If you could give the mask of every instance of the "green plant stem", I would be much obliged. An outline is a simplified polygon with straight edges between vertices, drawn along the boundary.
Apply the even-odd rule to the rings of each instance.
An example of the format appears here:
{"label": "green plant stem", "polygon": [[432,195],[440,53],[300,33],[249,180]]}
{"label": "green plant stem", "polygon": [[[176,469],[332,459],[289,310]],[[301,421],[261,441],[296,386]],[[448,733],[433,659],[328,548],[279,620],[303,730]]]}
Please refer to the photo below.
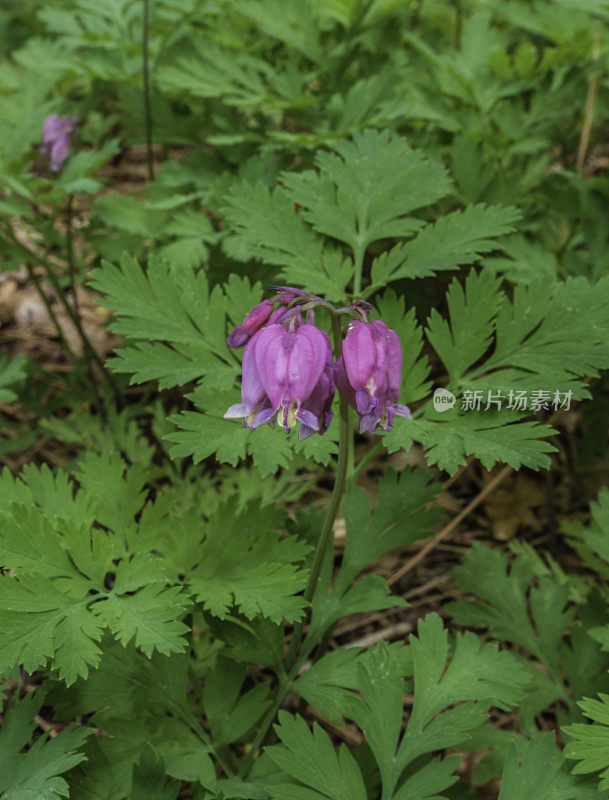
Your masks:
{"label": "green plant stem", "polygon": [[375,0],[362,0],[360,7],[345,33],[344,40],[345,50],[334,69],[332,77],[335,85],[339,86],[344,74],[352,62],[351,44],[356,37],[362,30],[362,24],[368,12],[374,4]]}
{"label": "green plant stem", "polygon": [[144,112],[148,174],[149,180],[154,180],[154,170],[152,144],[152,123],[151,98],[149,68],[149,50],[148,46],[149,34],[149,0],[143,0],[143,19],[142,42],[143,82]]}
{"label": "green plant stem", "polygon": [[411,21],[411,26],[413,29],[419,26],[420,20],[422,7],[424,0],[418,0],[417,5],[413,13]]}
{"label": "green plant stem", "polygon": [[[309,604],[312,600],[318,587],[322,568],[328,549],[332,544],[334,523],[345,488],[347,469],[349,461],[349,441],[350,433],[348,407],[341,395],[339,401],[340,414],[339,451],[334,484],[331,498],[317,544],[311,569],[304,592],[304,598]],[[298,657],[304,624],[302,620],[295,626],[286,659],[287,675],[280,681],[274,703],[265,716],[250,749],[239,770],[239,777],[245,777],[249,772],[258,751],[261,747],[274,720],[301,666]],[[339,316],[332,314],[332,322],[335,359],[342,355],[342,338]]]}
{"label": "green plant stem", "polygon": [[65,336],[55,313],[47,297],[46,296],[34,269],[27,261],[25,265],[29,278],[45,307],[53,324],[56,329],[58,337],[68,357],[73,364],[76,370],[79,368],[78,359]]}
{"label": "green plant stem", "polygon": [[233,776],[234,772],[222,756],[215,747],[213,742],[197,718],[190,709],[182,706],[174,701],[169,700],[168,705],[176,714],[192,731],[203,744],[205,744],[223,769],[227,776]]}
{"label": "green plant stem", "polygon": [[[74,352],[67,339],[56,315],[43,289],[32,265],[25,261],[25,266],[30,280],[44,305],[55,328],[60,342],[73,366],[77,380],[85,391],[88,392],[90,387],[81,372],[80,361]],[[94,402],[101,415],[103,407],[99,398],[95,395]]]}
{"label": "green plant stem", "polygon": [[366,248],[363,242],[353,249],[354,263],[354,273],[353,294],[356,299],[360,296],[362,289],[362,282],[363,262]]}
{"label": "green plant stem", "polygon": [[352,471],[348,474],[347,479],[350,486],[354,484],[356,480],[373,459],[383,451],[384,447],[382,441],[379,441],[366,453]]}
{"label": "green plant stem", "polygon": [[456,16],[455,27],[455,45],[456,49],[460,49],[461,43],[461,39],[463,20],[463,13],[462,0],[456,0],[455,7]]}
{"label": "green plant stem", "polygon": [[74,256],[73,225],[73,196],[71,193],[68,199],[66,227],[66,252],[68,264],[70,282],[73,296],[74,308],[76,314],[80,316],[79,304],[76,287],[76,272]]}
{"label": "green plant stem", "polygon": [[290,688],[292,678],[289,676],[281,680],[278,687],[275,701],[263,719],[248,753],[242,763],[238,773],[238,778],[243,778],[247,776],[254,762],[255,756],[261,747],[266,736]]}
{"label": "green plant stem", "polygon": [[107,369],[103,361],[93,346],[84,330],[79,314],[75,312],[66,299],[61,286],[57,278],[51,265],[47,261],[45,265],[48,277],[56,290],[60,301],[66,313],[75,326],[83,343],[85,349],[101,371],[102,374],[109,385],[119,405],[122,403],[122,396],[119,388],[110,372]]}

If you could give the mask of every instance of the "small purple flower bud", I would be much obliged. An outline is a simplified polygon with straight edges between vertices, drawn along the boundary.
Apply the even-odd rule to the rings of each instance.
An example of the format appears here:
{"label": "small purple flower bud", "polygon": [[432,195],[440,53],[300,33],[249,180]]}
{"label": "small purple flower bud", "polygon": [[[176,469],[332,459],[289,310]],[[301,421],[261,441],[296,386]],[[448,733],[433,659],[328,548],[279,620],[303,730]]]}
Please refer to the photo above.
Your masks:
{"label": "small purple flower bud", "polygon": [[274,414],[281,414],[280,423],[288,433],[298,420],[315,429],[315,412],[308,412],[304,405],[311,396],[316,387],[328,360],[328,338],[326,334],[312,325],[304,324],[292,331],[286,330],[281,325],[275,324],[265,327],[256,337],[255,356],[256,366],[265,391],[269,398]]}
{"label": "small purple flower bud", "polygon": [[51,170],[55,172],[59,171],[67,158],[70,144],[70,133],[74,130],[77,118],[73,117],[60,118],[57,114],[52,114],[47,117],[43,124],[43,141],[42,146],[50,156],[50,162]]}
{"label": "small purple flower bud", "polygon": [[[274,304],[273,300],[264,300],[249,311],[241,325],[237,326],[229,336],[227,342],[229,347],[235,349],[239,349],[249,341],[253,334],[265,325],[270,322],[274,314]],[[275,314],[276,315],[283,309],[279,309]]]}
{"label": "small purple flower bud", "polygon": [[360,416],[360,432],[368,431],[372,433],[379,424],[385,431],[392,428],[394,414],[410,417],[410,410],[405,406],[398,404],[402,364],[402,351],[399,337],[380,320],[369,323],[354,321],[349,324],[347,335],[343,343],[343,356],[337,360],[335,368],[335,379],[340,391],[347,403],[356,409]]}

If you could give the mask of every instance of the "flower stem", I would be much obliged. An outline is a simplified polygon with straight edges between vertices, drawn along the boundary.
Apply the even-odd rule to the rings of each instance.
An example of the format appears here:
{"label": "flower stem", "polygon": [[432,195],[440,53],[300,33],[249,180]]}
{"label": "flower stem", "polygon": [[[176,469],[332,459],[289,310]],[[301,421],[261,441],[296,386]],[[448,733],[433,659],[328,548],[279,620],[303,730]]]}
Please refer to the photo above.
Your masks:
{"label": "flower stem", "polygon": [[149,72],[149,50],[148,46],[149,36],[149,0],[143,0],[143,20],[142,43],[143,81],[144,111],[148,173],[149,180],[154,180],[154,171],[152,145],[152,124],[151,101],[150,79]]}
{"label": "flower stem", "polygon": [[379,441],[365,454],[359,462],[348,475],[348,480],[349,486],[352,486],[360,475],[367,467],[373,459],[377,457],[384,449],[384,445],[382,441]]}
{"label": "flower stem", "polygon": [[49,317],[55,328],[59,339],[69,359],[77,371],[79,368],[79,362],[65,335],[57,317],[42,287],[33,267],[27,262],[24,263],[30,280],[44,305]]}
{"label": "flower stem", "polygon": [[[333,541],[333,527],[344,492],[349,458],[349,443],[350,433],[348,407],[343,397],[339,394],[340,423],[339,436],[339,452],[334,484],[331,498],[317,544],[311,569],[303,595],[308,604],[312,601],[319,583],[322,568],[327,552]],[[294,628],[290,645],[286,658],[287,677],[280,681],[275,701],[262,722],[248,754],[244,760],[239,771],[239,778],[247,775],[262,744],[298,672],[298,653],[302,637],[304,622],[300,621]],[[339,315],[332,313],[332,322],[335,359],[342,355],[342,338]]]}
{"label": "flower stem", "polygon": [[248,775],[258,751],[263,743],[272,724],[289,690],[291,683],[290,679],[280,680],[275,701],[265,716],[247,755],[243,761],[238,772],[238,777],[243,779]]}
{"label": "flower stem", "polygon": [[73,201],[74,195],[70,194],[68,200],[66,226],[66,252],[68,264],[70,284],[72,292],[75,313],[80,317],[79,303],[76,284],[76,271],[74,255],[74,242],[73,219]]}

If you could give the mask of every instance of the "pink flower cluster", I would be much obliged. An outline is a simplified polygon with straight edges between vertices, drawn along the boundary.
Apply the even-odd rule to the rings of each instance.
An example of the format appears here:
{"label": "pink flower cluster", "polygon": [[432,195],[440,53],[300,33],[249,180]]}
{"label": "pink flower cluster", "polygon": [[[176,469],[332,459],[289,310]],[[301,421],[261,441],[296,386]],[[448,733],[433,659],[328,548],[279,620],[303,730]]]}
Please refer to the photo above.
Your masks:
{"label": "pink flower cluster", "polygon": [[361,316],[363,320],[351,319],[343,342],[342,353],[335,363],[329,336],[315,325],[313,308],[317,305],[328,306],[321,298],[290,287],[281,287],[273,300],[266,300],[254,307],[228,338],[229,346],[235,348],[245,347],[242,369],[242,402],[228,408],[224,418],[242,418],[244,426],[254,429],[265,423],[274,424],[277,419],[286,432],[300,422],[299,434],[301,441],[314,433],[324,434],[333,416],[331,409],[336,387],[350,406],[356,409],[360,418],[360,432],[373,432],[379,426],[386,430],[392,429],[395,414],[410,418],[410,409],[398,403],[402,364],[402,350],[398,335],[380,320],[367,322],[367,313],[372,308],[361,300],[351,305],[352,317]]}

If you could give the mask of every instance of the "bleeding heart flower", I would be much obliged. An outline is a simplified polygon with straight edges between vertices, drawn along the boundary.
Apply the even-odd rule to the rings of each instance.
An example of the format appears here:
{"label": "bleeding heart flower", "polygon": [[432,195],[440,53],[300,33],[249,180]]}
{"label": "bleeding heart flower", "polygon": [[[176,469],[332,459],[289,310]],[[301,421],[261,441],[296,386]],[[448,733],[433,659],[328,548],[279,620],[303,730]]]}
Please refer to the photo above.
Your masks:
{"label": "bleeding heart flower", "polygon": [[343,343],[343,356],[336,361],[335,376],[337,385],[346,402],[357,410],[360,416],[360,432],[373,432],[379,424],[385,431],[392,428],[394,414],[411,417],[410,410],[397,402],[400,388],[402,363],[402,352],[399,337],[380,320],[369,323],[352,321],[349,325],[347,334]]}
{"label": "bleeding heart flower", "polygon": [[312,416],[303,406],[313,392],[320,378],[327,360],[328,339],[326,334],[311,324],[304,324],[292,330],[286,330],[282,325],[274,324],[264,328],[257,337],[255,353],[256,365],[264,388],[270,400],[273,412],[280,416],[280,423],[287,432],[295,425],[297,420],[309,425]]}

